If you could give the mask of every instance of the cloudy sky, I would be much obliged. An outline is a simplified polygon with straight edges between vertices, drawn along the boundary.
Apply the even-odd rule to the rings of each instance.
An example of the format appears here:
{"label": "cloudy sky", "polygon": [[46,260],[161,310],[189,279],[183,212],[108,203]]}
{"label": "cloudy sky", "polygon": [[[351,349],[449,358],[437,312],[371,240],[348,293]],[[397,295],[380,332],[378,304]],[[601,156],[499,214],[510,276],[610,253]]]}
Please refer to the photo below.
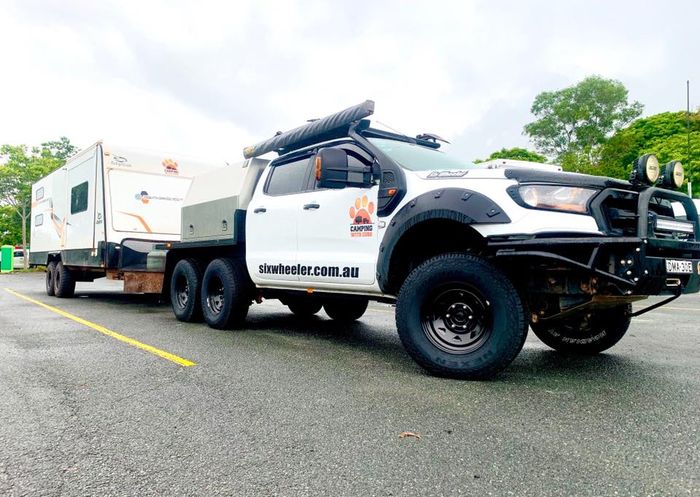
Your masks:
{"label": "cloudy sky", "polygon": [[100,139],[164,151],[236,161],[241,159],[241,149],[253,142],[369,98],[376,101],[376,119],[407,134],[430,131],[452,140],[452,150],[471,160],[503,147],[529,146],[521,127],[531,120],[530,105],[538,92],[570,86],[591,73],[623,81],[632,98],[645,104],[645,115],[685,108],[685,81],[691,80],[691,107],[700,106],[700,1],[487,1],[429,2],[366,0],[323,2],[312,0],[260,1],[65,1],[0,0],[0,143],[35,144],[64,135],[81,147]]}

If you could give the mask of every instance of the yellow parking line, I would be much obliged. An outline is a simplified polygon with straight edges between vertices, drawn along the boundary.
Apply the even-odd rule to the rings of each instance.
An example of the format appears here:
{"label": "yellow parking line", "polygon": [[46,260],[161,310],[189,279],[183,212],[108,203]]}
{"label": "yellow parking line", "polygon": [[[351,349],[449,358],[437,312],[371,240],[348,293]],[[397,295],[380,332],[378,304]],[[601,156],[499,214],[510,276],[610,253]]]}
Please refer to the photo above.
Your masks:
{"label": "yellow parking line", "polygon": [[138,341],[108,329],[100,325],[96,324],[57,308],[38,301],[8,288],[5,288],[6,291],[20,298],[37,305],[90,328],[103,334],[123,342],[151,353],[155,355],[183,366],[187,367],[196,365],[196,363]]}

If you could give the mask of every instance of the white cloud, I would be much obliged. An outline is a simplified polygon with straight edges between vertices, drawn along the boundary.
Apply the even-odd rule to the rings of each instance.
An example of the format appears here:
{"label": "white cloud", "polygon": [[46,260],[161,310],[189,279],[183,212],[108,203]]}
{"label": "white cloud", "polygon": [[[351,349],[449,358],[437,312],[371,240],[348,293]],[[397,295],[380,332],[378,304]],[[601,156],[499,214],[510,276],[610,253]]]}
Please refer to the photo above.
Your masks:
{"label": "white cloud", "polygon": [[454,140],[454,149],[468,158],[483,157],[497,148],[528,145],[520,130],[529,119],[529,107],[536,93],[569,85],[592,73],[619,79],[630,88],[630,97],[646,103],[649,113],[677,109],[682,101],[682,87],[687,77],[700,84],[700,68],[689,58],[700,37],[692,24],[700,12],[695,2],[549,2],[545,1],[453,2],[386,1],[322,2],[314,0],[215,2],[114,2],[18,1],[7,5],[0,20],[0,47],[4,68],[0,83],[0,143],[35,143],[65,135],[82,145],[100,138],[151,148],[236,159],[243,145],[371,97],[377,102],[378,119],[409,134],[428,130]]}

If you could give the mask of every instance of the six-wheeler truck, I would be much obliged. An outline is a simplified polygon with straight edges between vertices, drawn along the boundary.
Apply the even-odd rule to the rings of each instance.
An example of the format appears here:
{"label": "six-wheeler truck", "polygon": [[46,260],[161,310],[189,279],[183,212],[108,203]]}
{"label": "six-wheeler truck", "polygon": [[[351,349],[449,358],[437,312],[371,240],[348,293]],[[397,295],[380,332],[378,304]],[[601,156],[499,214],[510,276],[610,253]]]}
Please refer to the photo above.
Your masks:
{"label": "six-wheeler truck", "polygon": [[[700,225],[692,199],[676,190],[683,185],[683,166],[675,160],[662,168],[654,155],[646,155],[635,161],[629,181],[560,172],[520,164],[478,165],[443,153],[439,137],[427,133],[412,137],[377,129],[367,119],[374,111],[373,101],[366,102],[275,136],[244,150],[245,162],[196,176],[182,206],[180,240],[151,247],[165,261],[159,273],[177,319],[184,321],[204,320],[212,328],[242,327],[250,305],[265,298],[280,299],[297,317],[309,317],[324,308],[330,319],[347,322],[361,318],[371,300],[396,304],[396,327],[407,352],[432,374],[469,379],[489,377],[506,367],[522,349],[529,327],[547,346],[569,353],[594,354],[610,348],[624,336],[633,317],[684,294],[700,290]],[[652,295],[667,295],[666,299],[635,313],[631,304]],[[96,246],[90,257],[107,262],[118,247]],[[74,261],[62,261],[64,271],[72,273]],[[270,161],[260,156],[278,154]]]}

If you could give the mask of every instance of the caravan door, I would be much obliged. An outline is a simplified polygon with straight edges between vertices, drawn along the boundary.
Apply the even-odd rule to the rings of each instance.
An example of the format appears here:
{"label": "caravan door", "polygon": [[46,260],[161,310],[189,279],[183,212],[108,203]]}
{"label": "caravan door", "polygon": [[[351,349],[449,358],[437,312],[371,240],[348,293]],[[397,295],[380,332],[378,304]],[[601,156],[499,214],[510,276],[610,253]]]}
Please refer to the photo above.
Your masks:
{"label": "caravan door", "polygon": [[72,264],[86,263],[90,257],[94,257],[94,252],[96,248],[95,231],[95,218],[97,171],[95,148],[91,148],[86,154],[71,161],[67,168],[66,182],[67,184],[66,217],[63,249],[71,254],[69,259]]}

